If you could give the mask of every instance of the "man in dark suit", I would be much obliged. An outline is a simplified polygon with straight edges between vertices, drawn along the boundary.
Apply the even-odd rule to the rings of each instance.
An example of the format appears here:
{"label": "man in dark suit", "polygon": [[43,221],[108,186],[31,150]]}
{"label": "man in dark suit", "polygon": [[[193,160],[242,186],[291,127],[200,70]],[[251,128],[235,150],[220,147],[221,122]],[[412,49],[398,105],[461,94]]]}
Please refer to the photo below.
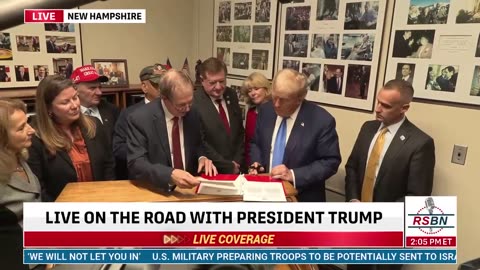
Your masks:
{"label": "man in dark suit", "polygon": [[47,53],[57,53],[59,52],[58,48],[55,43],[56,43],[57,36],[51,36],[49,40],[46,43],[47,49]]}
{"label": "man in dark suit", "polygon": [[220,173],[239,173],[244,165],[244,130],[241,110],[236,92],[232,89],[226,86],[226,79],[227,69],[224,63],[216,58],[209,58],[202,63],[201,70],[201,87],[195,91],[194,98],[194,110],[198,111],[201,118],[202,136],[205,147],[207,157],[211,158]]}
{"label": "man in dark suit", "polygon": [[413,50],[412,46],[414,41],[412,38],[412,33],[409,29],[405,31],[397,31],[395,35],[395,40],[393,52],[392,56],[395,57],[400,57],[405,58],[412,55]]}
{"label": "man in dark suit", "polygon": [[268,172],[274,177],[292,182],[298,191],[298,200],[310,202],[325,202],[325,181],[337,172],[341,159],[337,134],[335,128],[335,120],[327,111],[315,104],[305,100],[307,92],[307,80],[305,76],[297,71],[285,69],[277,73],[272,86],[272,100],[261,106],[258,113],[254,138],[251,143],[251,160],[255,162],[250,166],[249,174]]}
{"label": "man in dark suit", "polygon": [[29,81],[29,74],[27,70],[26,71],[24,66],[18,66],[16,69],[16,80],[19,81]]}
{"label": "man in dark suit", "polygon": [[112,143],[113,149],[113,153],[115,158],[117,171],[116,170],[117,179],[128,179],[127,160],[127,130],[128,132],[127,120],[129,115],[138,108],[154,100],[160,96],[159,85],[160,80],[165,72],[167,71],[166,66],[158,64],[150,66],[148,66],[142,69],[140,73],[141,88],[144,94],[144,100],[141,101],[123,110],[120,114],[114,128],[113,139]]}
{"label": "man in dark suit", "polygon": [[105,82],[109,79],[105,76],[100,76],[94,67],[90,65],[87,65],[76,68],[72,73],[71,78],[73,80],[75,89],[77,89],[81,104],[81,109],[82,113],[99,119],[102,124],[102,128],[107,135],[109,144],[111,145],[114,127],[120,112],[120,111],[116,106],[101,98],[102,97],[101,82]]}
{"label": "man in dark suit", "polygon": [[335,76],[334,76],[327,80],[327,92],[330,93],[341,94],[342,90],[343,82],[343,73],[341,69],[339,68],[337,68],[335,72]]}
{"label": "man in dark suit", "polygon": [[[435,151],[433,139],[409,121],[405,115],[409,108],[413,95],[414,90],[411,84],[402,80],[391,80],[385,84],[377,95],[376,120],[364,123],[357,138],[351,154],[346,165],[346,174],[345,183],[346,201],[355,202],[403,202],[406,196],[430,196],[432,191],[435,160]],[[381,266],[357,265],[348,267],[349,270],[354,269],[368,270],[373,269],[381,270],[386,269],[401,269],[401,265],[387,265]]]}
{"label": "man in dark suit", "polygon": [[197,112],[190,109],[193,102],[193,84],[187,75],[177,70],[169,70],[161,80],[159,86],[161,98],[142,106],[129,115],[127,120],[128,128],[127,143],[128,151],[127,156],[129,173],[132,178],[152,182],[155,186],[171,192],[176,185],[182,188],[191,188],[199,184],[199,180],[192,176],[204,170],[207,175],[215,175],[217,171],[211,160],[205,157],[200,132],[200,120]]}
{"label": "man in dark suit", "polygon": [[412,75],[414,64],[398,64],[398,66],[401,66],[401,73],[395,78],[397,79],[406,81],[410,83],[411,85],[413,82],[413,73]]}

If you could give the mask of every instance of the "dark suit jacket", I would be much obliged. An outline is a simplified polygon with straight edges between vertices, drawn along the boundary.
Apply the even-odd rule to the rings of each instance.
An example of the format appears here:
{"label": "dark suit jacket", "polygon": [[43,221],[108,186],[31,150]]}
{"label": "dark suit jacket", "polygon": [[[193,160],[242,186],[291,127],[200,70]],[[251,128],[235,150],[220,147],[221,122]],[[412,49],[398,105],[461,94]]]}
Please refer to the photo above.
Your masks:
{"label": "dark suit jacket", "polygon": [[[289,169],[293,169],[298,196],[299,201],[325,201],[325,181],[330,177],[336,173],[341,161],[338,138],[335,128],[335,120],[327,111],[313,103],[308,101],[304,101],[300,109],[290,135],[287,142],[283,162]],[[272,138],[274,128],[277,115],[274,110],[272,101],[269,101],[260,107],[257,119],[255,133],[254,137],[251,143],[251,156],[252,162],[256,161],[263,165],[267,172],[271,172],[269,168]]]}
{"label": "dark suit jacket", "polygon": [[[29,149],[29,156],[28,163],[32,171],[38,178],[42,186],[42,197],[44,201],[52,201],[56,199],[67,183],[77,182],[77,175],[67,151],[58,151],[55,156],[49,154],[44,144],[39,137],[35,136],[32,139],[32,145]],[[82,129],[81,131],[86,145],[90,160],[92,173],[94,180],[110,180],[115,179],[114,166],[114,162],[110,146],[107,142],[105,134],[98,129],[94,138],[90,139],[86,136],[86,131]],[[97,126],[101,125],[98,119],[93,118]]]}
{"label": "dark suit jacket", "polygon": [[127,138],[128,128],[127,119],[130,114],[138,108],[146,104],[144,100],[143,100],[131,106],[130,106],[122,111],[121,112],[115,124],[112,142],[113,150],[113,154],[115,158],[117,179],[128,179],[127,158]]}
{"label": "dark suit jacket", "polygon": [[332,93],[341,94],[343,81],[343,78],[340,79],[340,85],[338,85],[337,81],[337,77],[333,77],[327,80],[327,89],[326,89],[328,93]]}
{"label": "dark suit jacket", "polygon": [[243,125],[242,114],[236,92],[230,88],[226,88],[223,98],[225,100],[228,112],[231,134],[228,134],[216,108],[208,94],[204,91],[203,86],[195,91],[194,98],[194,105],[193,110],[197,110],[201,118],[202,133],[202,137],[207,157],[213,161],[220,173],[232,173],[234,168],[232,161],[236,161],[244,168],[244,138],[245,131]]}
{"label": "dark suit jacket", "polygon": [[[435,152],[433,139],[414,125],[406,118],[404,122],[400,127],[392,141],[384,157],[375,182],[373,201],[378,202],[387,202],[404,201],[404,196],[426,196],[430,195],[432,191],[435,160]],[[346,185],[345,189],[347,201],[361,198],[361,191],[366,167],[369,148],[372,140],[379,128],[381,123],[377,120],[365,122],[361,129],[346,165]]]}
{"label": "dark suit jacket", "polygon": [[[161,104],[161,98],[156,100],[138,108],[128,116],[127,121],[128,128],[127,143],[128,152],[127,157],[129,174],[132,179],[136,179],[148,181],[161,188],[167,190],[170,182],[173,169],[169,139],[163,108]],[[204,155],[200,132],[200,120],[196,111],[192,110],[183,118],[183,125],[185,157],[185,170],[192,174],[197,174],[198,164],[198,158]]]}
{"label": "dark suit jacket", "polygon": [[115,124],[119,116],[120,112],[119,108],[107,101],[103,99],[102,99],[98,105],[98,109],[102,118],[103,126],[102,124],[104,130],[108,136],[109,142],[111,144]]}

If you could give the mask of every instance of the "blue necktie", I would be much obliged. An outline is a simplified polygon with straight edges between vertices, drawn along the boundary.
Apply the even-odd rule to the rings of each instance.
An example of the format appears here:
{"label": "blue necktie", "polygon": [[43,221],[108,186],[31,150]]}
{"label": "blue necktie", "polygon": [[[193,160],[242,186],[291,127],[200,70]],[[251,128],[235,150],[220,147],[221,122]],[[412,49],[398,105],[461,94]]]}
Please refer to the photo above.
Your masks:
{"label": "blue necktie", "polygon": [[271,169],[278,165],[282,164],[283,162],[284,155],[286,143],[286,136],[287,130],[286,132],[287,127],[286,122],[287,118],[285,116],[282,121],[277,132],[276,140],[275,141],[272,159],[272,168],[269,169]]}

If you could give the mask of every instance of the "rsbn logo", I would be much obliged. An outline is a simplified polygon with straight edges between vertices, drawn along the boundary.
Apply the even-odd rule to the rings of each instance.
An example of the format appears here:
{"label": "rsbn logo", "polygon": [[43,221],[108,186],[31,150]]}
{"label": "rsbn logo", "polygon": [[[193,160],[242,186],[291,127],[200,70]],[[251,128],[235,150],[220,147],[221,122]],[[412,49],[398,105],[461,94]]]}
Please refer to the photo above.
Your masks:
{"label": "rsbn logo", "polygon": [[426,234],[435,234],[441,231],[446,228],[453,228],[455,227],[448,224],[449,217],[453,217],[455,215],[446,213],[440,208],[436,206],[434,201],[432,197],[425,198],[425,207],[420,208],[416,214],[408,214],[409,216],[413,216],[412,222],[413,224],[409,225],[408,228],[418,228],[422,232]]}

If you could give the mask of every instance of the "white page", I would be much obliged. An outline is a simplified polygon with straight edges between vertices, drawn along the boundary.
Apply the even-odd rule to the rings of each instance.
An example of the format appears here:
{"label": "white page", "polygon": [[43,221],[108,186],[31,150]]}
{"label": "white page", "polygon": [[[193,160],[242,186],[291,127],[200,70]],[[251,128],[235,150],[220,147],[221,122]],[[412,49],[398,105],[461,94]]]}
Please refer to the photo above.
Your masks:
{"label": "white page", "polygon": [[286,199],[282,182],[262,182],[246,181],[243,186],[243,201],[259,201],[280,202],[286,202]]}

